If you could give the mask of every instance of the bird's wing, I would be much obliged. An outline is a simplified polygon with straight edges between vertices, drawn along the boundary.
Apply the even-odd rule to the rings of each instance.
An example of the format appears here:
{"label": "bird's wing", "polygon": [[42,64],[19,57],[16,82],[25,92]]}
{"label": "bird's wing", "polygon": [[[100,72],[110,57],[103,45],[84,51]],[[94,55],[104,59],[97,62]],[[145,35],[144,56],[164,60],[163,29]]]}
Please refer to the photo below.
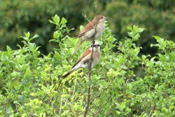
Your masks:
{"label": "bird's wing", "polygon": [[82,55],[80,58],[72,68],[74,68],[80,61],[91,53],[91,50],[89,49],[87,49]]}
{"label": "bird's wing", "polygon": [[[86,25],[85,28],[76,36],[80,38],[81,37],[87,32],[94,28],[94,31],[92,33],[95,33],[95,28],[93,27],[96,27],[96,22],[94,21],[92,21]],[[91,34],[93,35],[95,34]]]}

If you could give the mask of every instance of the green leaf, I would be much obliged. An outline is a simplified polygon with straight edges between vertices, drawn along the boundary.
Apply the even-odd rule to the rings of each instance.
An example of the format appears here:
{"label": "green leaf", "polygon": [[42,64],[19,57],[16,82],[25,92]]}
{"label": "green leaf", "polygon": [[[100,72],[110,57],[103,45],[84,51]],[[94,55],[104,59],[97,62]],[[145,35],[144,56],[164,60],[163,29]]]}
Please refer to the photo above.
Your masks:
{"label": "green leaf", "polygon": [[7,48],[8,53],[11,53],[12,51],[12,50],[8,45]]}
{"label": "green leaf", "polygon": [[137,41],[140,37],[140,33],[139,35],[138,33],[134,36],[133,41]]}
{"label": "green leaf", "polygon": [[67,20],[63,17],[62,16],[61,24],[66,24],[67,22]]}
{"label": "green leaf", "polygon": [[83,30],[84,26],[80,25],[80,31]]}
{"label": "green leaf", "polygon": [[131,31],[132,31],[132,27],[130,26],[128,26],[127,29]]}
{"label": "green leaf", "polygon": [[31,68],[27,68],[25,74],[25,76],[31,76],[32,74],[31,70],[29,69]]}
{"label": "green leaf", "polygon": [[122,102],[120,106],[120,110],[122,110],[126,107],[125,102]]}
{"label": "green leaf", "polygon": [[50,23],[55,24],[55,22],[51,20],[48,20]]}
{"label": "green leaf", "polygon": [[137,33],[140,33],[144,31],[146,29],[142,28],[138,28],[137,31]]}
{"label": "green leaf", "polygon": [[30,32],[26,32],[28,33],[24,33],[26,38],[24,39],[28,40],[30,37]]}
{"label": "green leaf", "polygon": [[31,41],[34,39],[40,37],[38,36],[40,35],[36,34],[31,38],[28,40]]}
{"label": "green leaf", "polygon": [[55,31],[53,35],[53,36],[55,39],[60,37],[61,36],[61,32],[59,31]]}
{"label": "green leaf", "polygon": [[157,36],[154,36],[154,37],[160,45],[161,44],[162,44],[164,40],[164,39]]}
{"label": "green leaf", "polygon": [[36,34],[31,38],[38,38],[39,36],[40,35]]}
{"label": "green leaf", "polygon": [[52,18],[56,25],[57,24],[58,25],[60,21],[60,18],[57,14]]}

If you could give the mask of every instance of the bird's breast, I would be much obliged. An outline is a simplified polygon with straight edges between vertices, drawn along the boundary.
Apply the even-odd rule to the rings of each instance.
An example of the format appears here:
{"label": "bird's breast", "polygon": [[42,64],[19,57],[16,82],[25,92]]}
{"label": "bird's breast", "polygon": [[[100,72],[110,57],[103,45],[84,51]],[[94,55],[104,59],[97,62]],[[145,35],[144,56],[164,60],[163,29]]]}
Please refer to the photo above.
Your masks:
{"label": "bird's breast", "polygon": [[81,38],[84,40],[92,41],[95,34],[95,28],[92,29],[86,32],[84,36]]}
{"label": "bird's breast", "polygon": [[100,60],[100,52],[94,52],[93,55],[93,66],[95,66]]}
{"label": "bird's breast", "polygon": [[96,39],[100,38],[104,31],[105,25],[105,23],[99,23],[96,28],[96,30],[95,39]]}
{"label": "bird's breast", "polygon": [[105,23],[101,22],[103,23],[96,24],[98,25],[94,28],[88,31],[83,35],[85,36],[82,36],[82,37],[83,42],[84,40],[91,41],[95,39],[96,40],[100,38],[104,31],[105,27]]}

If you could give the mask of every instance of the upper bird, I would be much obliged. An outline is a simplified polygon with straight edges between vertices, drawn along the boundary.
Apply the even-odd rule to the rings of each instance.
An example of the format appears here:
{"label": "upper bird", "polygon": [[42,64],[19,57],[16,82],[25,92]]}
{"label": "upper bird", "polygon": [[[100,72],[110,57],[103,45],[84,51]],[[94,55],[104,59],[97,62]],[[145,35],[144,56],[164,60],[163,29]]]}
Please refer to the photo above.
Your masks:
{"label": "upper bird", "polygon": [[[85,51],[77,62],[72,68],[73,69],[62,77],[64,78],[66,77],[76,70],[80,68],[86,68],[90,66],[90,63],[91,65],[91,69],[92,68],[100,61],[100,47],[99,42],[95,41],[97,42],[94,42],[94,44],[92,44],[90,48]],[[91,58],[92,60],[92,64],[91,62]],[[92,58],[91,57],[92,55]]]}
{"label": "upper bird", "polygon": [[94,17],[92,21],[88,23],[85,27],[77,36],[79,39],[80,37],[80,41],[72,56],[73,57],[79,48],[81,44],[85,41],[91,41],[96,40],[103,34],[105,27],[105,22],[107,19],[108,18],[102,15],[98,15]]}

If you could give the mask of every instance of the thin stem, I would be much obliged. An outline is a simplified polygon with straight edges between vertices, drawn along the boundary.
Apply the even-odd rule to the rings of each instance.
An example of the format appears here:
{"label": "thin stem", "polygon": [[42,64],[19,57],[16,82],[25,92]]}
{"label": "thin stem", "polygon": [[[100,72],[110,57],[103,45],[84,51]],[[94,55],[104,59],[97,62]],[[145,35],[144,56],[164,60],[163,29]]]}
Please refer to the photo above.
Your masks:
{"label": "thin stem", "polygon": [[113,102],[112,104],[107,112],[106,111],[105,117],[107,117],[110,112],[110,111],[112,108],[114,104]]}
{"label": "thin stem", "polygon": [[[85,18],[93,27],[94,29],[95,27],[96,26],[92,24],[90,20],[88,20],[87,16],[82,13],[82,14]],[[93,41],[94,41],[94,40],[93,39]]]}
{"label": "thin stem", "polygon": [[62,105],[63,97],[61,97],[61,100],[59,113],[59,117],[61,117],[61,111]]}
{"label": "thin stem", "polygon": [[[88,95],[87,99],[88,97],[85,109],[84,117],[86,117],[87,112],[88,112],[90,100],[90,96],[91,94],[90,93],[91,89],[91,85],[89,85],[88,90]],[[91,82],[91,79],[92,67],[93,53],[93,46],[92,48],[92,52],[90,61],[89,70],[89,76],[88,79],[89,77],[89,82]],[[94,39],[92,43],[93,43],[94,46]]]}
{"label": "thin stem", "polygon": [[[89,107],[90,99],[90,97],[91,93],[90,95],[91,89],[91,85],[89,85],[88,90],[88,94],[87,101],[85,109],[84,117],[86,117]],[[94,48],[92,47],[92,52],[90,61],[89,70],[89,76],[88,79],[90,83],[91,81],[92,66],[93,54],[94,49],[93,51]],[[85,16],[82,12],[82,14],[86,19],[93,27],[94,28],[95,28],[95,32],[96,34],[96,30],[95,26],[90,22],[86,16],[86,14]],[[92,41],[93,46],[94,46],[95,42],[94,37]]]}

